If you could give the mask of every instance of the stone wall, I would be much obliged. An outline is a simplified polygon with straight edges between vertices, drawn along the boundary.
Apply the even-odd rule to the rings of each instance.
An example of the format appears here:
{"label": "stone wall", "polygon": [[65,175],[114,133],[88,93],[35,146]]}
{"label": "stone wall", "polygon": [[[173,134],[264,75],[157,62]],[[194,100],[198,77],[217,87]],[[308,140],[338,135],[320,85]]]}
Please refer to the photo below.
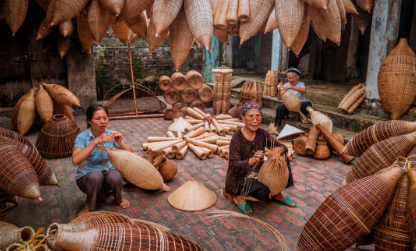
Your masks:
{"label": "stone wall", "polygon": [[[99,101],[106,91],[115,85],[121,83],[131,82],[130,66],[127,47],[96,47],[94,51],[96,68],[97,94]],[[136,82],[143,84],[160,96],[161,92],[157,84],[158,80],[161,75],[166,75],[170,76],[175,70],[171,56],[169,47],[160,47],[149,55],[148,48],[139,47],[131,47],[133,72]],[[194,46],[189,54],[187,59],[179,70],[184,73],[190,70],[196,70],[202,73],[205,59],[205,50],[201,47]]]}

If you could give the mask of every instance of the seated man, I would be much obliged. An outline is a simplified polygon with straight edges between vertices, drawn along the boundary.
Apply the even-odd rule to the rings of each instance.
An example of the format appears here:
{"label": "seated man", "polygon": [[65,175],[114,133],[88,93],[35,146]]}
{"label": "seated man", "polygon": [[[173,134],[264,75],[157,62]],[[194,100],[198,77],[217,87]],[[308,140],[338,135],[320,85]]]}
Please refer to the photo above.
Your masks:
{"label": "seated man", "polygon": [[[296,68],[290,68],[286,71],[287,77],[289,82],[285,83],[283,87],[279,88],[277,96],[280,101],[282,99],[281,94],[282,91],[286,91],[288,90],[294,94],[300,99],[301,103],[301,112],[306,116],[308,116],[308,113],[306,109],[307,106],[312,106],[312,104],[306,100],[306,87],[304,82],[299,82],[300,75],[300,71]],[[289,112],[289,111],[282,102],[276,110],[275,122],[275,126],[277,131],[279,131],[282,124],[283,119]]]}

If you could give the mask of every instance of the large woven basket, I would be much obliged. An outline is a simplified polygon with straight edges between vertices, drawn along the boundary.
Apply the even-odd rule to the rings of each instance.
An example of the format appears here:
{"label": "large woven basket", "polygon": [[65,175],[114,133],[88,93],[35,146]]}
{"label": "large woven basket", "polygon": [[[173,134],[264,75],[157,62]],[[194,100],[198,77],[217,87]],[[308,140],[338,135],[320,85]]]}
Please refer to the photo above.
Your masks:
{"label": "large woven basket", "polygon": [[328,142],[331,146],[338,154],[344,161],[346,163],[348,163],[355,159],[353,158],[355,157],[343,154],[342,155],[342,151],[344,147],[344,143],[342,141],[342,144],[338,138],[337,138],[332,134],[328,131],[322,126],[318,124],[317,126],[316,124],[317,129],[321,132],[324,137]]}
{"label": "large woven basket", "polygon": [[14,243],[24,243],[32,239],[35,234],[33,228],[29,227],[18,228],[17,226],[4,222],[0,222],[0,231],[2,234],[0,237],[0,249],[2,250],[6,250],[6,248],[10,245]]}
{"label": "large woven basket", "polygon": [[71,156],[76,137],[81,131],[77,124],[64,115],[62,114],[57,114],[52,117],[52,119],[45,123],[40,132],[36,141],[36,146],[41,156],[45,158],[61,158]]}
{"label": "large woven basket", "polygon": [[194,42],[194,37],[186,20],[184,11],[180,11],[177,17],[173,23],[170,27],[169,43],[172,59],[174,63],[177,72],[181,66],[185,61],[189,53]]}
{"label": "large woven basket", "polygon": [[416,146],[416,132],[414,132],[409,134],[393,137],[379,142],[373,145],[366,150],[362,155],[354,164],[352,168],[345,178],[345,182],[349,183],[355,180],[371,175],[380,170],[391,165],[399,156],[407,156],[410,151]]}
{"label": "large woven basket", "polygon": [[165,100],[168,104],[174,104],[180,101],[181,97],[180,93],[179,91],[174,89],[175,88],[172,88],[167,91],[165,91],[163,95]]}
{"label": "large woven basket", "polygon": [[416,245],[416,170],[414,169],[408,173],[409,179],[409,190],[407,200],[406,213],[408,217],[408,222],[409,230],[413,247],[415,247]]}
{"label": "large woven basket", "polygon": [[199,89],[203,87],[204,81],[203,77],[199,72],[192,70],[187,72],[186,76],[189,82],[190,87],[194,88],[195,89]]}
{"label": "large woven basket", "polygon": [[211,48],[211,40],[213,32],[213,19],[212,8],[209,1],[201,0],[184,0],[184,8],[186,16],[187,21],[193,34],[197,41],[199,41],[206,49],[208,52]]}
{"label": "large woven basket", "polygon": [[152,14],[152,18],[154,21],[155,25],[156,33],[160,34],[160,33],[168,28],[173,22],[179,13],[183,3],[183,0],[176,1],[166,0],[155,0],[153,4]]}
{"label": "large woven basket", "polygon": [[68,36],[66,37],[59,37],[57,43],[58,50],[59,54],[61,57],[62,60],[64,57],[68,52],[72,43],[73,38],[72,36]]}
{"label": "large woven basket", "polygon": [[368,12],[369,14],[370,12],[373,7],[375,0],[356,0],[357,5],[362,9]]}
{"label": "large woven basket", "polygon": [[144,39],[148,38],[147,37],[147,20],[145,14],[144,16],[144,12],[143,12],[139,15],[131,19],[125,21],[127,25],[130,29],[132,31],[140,37]]}
{"label": "large woven basket", "polygon": [[[176,174],[178,170],[178,168],[176,164],[172,161],[162,156],[159,156],[154,160],[155,166],[158,170],[162,177],[164,182],[171,180]],[[158,160],[161,159],[163,160]],[[156,164],[157,162],[157,166]]]}
{"label": "large woven basket", "polygon": [[[91,54],[91,47],[95,42],[94,38],[93,38],[89,29],[88,20],[88,15],[86,10],[84,10],[80,12],[80,13],[77,17],[77,27],[78,37],[81,45],[82,51],[88,54]],[[49,94],[54,98],[51,93]],[[56,0],[51,0],[54,1]]]}
{"label": "large woven basket", "polygon": [[20,105],[19,110],[17,116],[17,127],[20,134],[23,135],[27,133],[31,127],[34,121],[36,116],[35,99],[35,88],[32,88],[24,99]]}
{"label": "large woven basket", "polygon": [[72,20],[69,20],[64,22],[60,24],[59,25],[59,29],[60,33],[63,37],[67,37],[71,35],[72,35],[74,28],[74,22],[73,24]]}
{"label": "large woven basket", "polygon": [[186,76],[179,72],[175,72],[171,75],[172,85],[176,90],[181,91],[185,89],[189,86],[188,81],[186,77]]}
{"label": "large woven basket", "polygon": [[106,35],[108,30],[111,25],[115,20],[115,18],[114,14],[110,12],[102,6],[99,0],[92,0],[88,6],[88,23],[91,34],[94,40],[99,43],[104,36]]}
{"label": "large woven basket", "polygon": [[296,56],[300,56],[299,55],[303,47],[307,40],[310,28],[310,19],[309,8],[305,6],[304,11],[303,17],[299,32],[296,37],[291,46],[292,51],[294,52]]}
{"label": "large woven basket", "polygon": [[80,107],[81,105],[79,100],[76,95],[66,88],[60,85],[54,84],[43,84],[43,85],[48,92],[51,97],[56,101],[73,107]]}
{"label": "large woven basket", "polygon": [[153,1],[149,0],[125,0],[124,7],[118,17],[119,20],[128,20],[133,18],[143,11],[153,3]]}
{"label": "large woven basket", "polygon": [[76,251],[91,250],[95,250],[99,247],[106,247],[99,249],[106,250],[131,250],[131,247],[141,247],[137,250],[180,250],[191,251],[189,250],[201,251],[205,249],[182,237],[170,232],[167,228],[156,223],[128,218],[120,214],[100,211],[101,212],[90,212],[79,217],[67,224],[59,224],[55,223],[49,226],[47,242],[55,250],[60,249]]}
{"label": "large woven basket", "polygon": [[25,198],[32,199],[40,199],[40,191],[38,178],[31,164],[19,149],[14,145],[8,143],[10,142],[0,137],[0,188],[8,193],[20,196]]}
{"label": "large woven basket", "polygon": [[309,6],[309,10],[311,19],[311,24],[315,32],[324,42],[327,38],[338,45],[341,41],[341,20],[339,10],[335,0],[329,1],[327,10],[323,10]]}
{"label": "large woven basket", "polygon": [[386,121],[380,122],[367,128],[352,138],[345,146],[343,150],[343,153],[353,156],[361,156],[369,147],[378,142],[389,138],[406,134],[416,131],[416,122],[404,121],[394,120],[396,121]]}
{"label": "large woven basket", "polygon": [[329,148],[326,140],[318,139],[316,141],[316,147],[314,152],[313,153],[313,158],[323,160],[327,159],[331,156],[331,152]]}
{"label": "large woven basket", "polygon": [[282,156],[270,156],[267,161],[263,163],[259,172],[258,176],[258,180],[269,188],[270,192],[269,197],[279,194],[286,186],[288,182],[289,175],[289,171],[287,165],[286,156]]}
{"label": "large woven basket", "polygon": [[331,194],[315,212],[306,224],[300,236],[296,250],[302,251],[319,250],[344,250],[364,237],[368,235],[384,213],[390,202],[395,190],[396,185],[403,174],[404,160],[376,174],[356,181],[340,188]]}
{"label": "large woven basket", "polygon": [[353,15],[354,20],[360,31],[363,36],[370,22],[370,18],[372,16],[367,12],[358,7],[356,9],[358,13],[359,14]]}
{"label": "large woven basket", "polygon": [[0,136],[4,136],[9,138],[18,140],[18,141],[23,143],[31,147],[37,152],[37,150],[35,146],[26,138],[24,137],[20,134],[5,128],[1,127],[0,128]]}
{"label": "large woven basket", "polygon": [[385,213],[376,226],[374,231],[375,243],[375,250],[412,250],[412,246],[407,218],[406,206],[409,188],[409,179],[407,175],[404,175],[397,186],[396,191],[390,204]]}
{"label": "large woven basket", "polygon": [[172,82],[169,76],[164,75],[159,78],[159,88],[164,91],[165,91],[169,90],[172,86]]}
{"label": "large woven basket", "polygon": [[100,0],[100,4],[108,11],[114,14],[115,14],[119,15],[123,9],[125,1],[123,0]]}
{"label": "large woven basket", "polygon": [[71,107],[67,105],[56,102],[54,102],[54,114],[63,114],[73,121],[75,121],[73,113]]}
{"label": "large woven basket", "polygon": [[149,47],[149,54],[150,54],[154,51],[162,44],[164,40],[168,38],[169,30],[169,29],[164,30],[160,35],[159,33],[157,37],[156,35],[156,31],[154,21],[151,17],[147,27],[146,42],[148,43]]}
{"label": "large woven basket", "polygon": [[5,0],[7,1],[2,1],[1,4],[2,13],[4,16],[5,20],[13,34],[14,35],[19,29],[23,23],[25,19],[28,8],[28,0],[23,0],[19,1],[13,0]]}
{"label": "large woven basket", "polygon": [[187,88],[181,91],[181,101],[185,103],[189,103],[196,99],[197,97],[197,93],[195,89],[191,87],[187,87]]}
{"label": "large woven basket", "polygon": [[241,44],[257,33],[261,27],[265,24],[273,9],[274,0],[260,0],[256,1],[249,1],[249,6],[250,18],[245,22],[240,23],[240,29],[239,33],[240,39],[240,44]]}
{"label": "large woven basket", "polygon": [[304,12],[305,6],[303,0],[295,0],[291,1],[276,1],[274,9],[275,11],[277,25],[282,38],[282,39],[288,48],[291,48],[293,43],[298,35],[302,25],[304,17]]}
{"label": "large woven basket", "polygon": [[27,93],[21,97],[15,105],[13,111],[11,119],[12,127],[13,129],[17,130],[17,120],[18,112],[20,108],[21,104],[26,97],[28,96],[30,92]]}
{"label": "large woven basket", "polygon": [[213,97],[213,93],[212,89],[208,85],[204,84],[203,85],[200,89],[199,88],[197,92],[198,96],[198,100],[199,99],[203,102],[207,102],[211,101],[212,97]]}
{"label": "large woven basket", "polygon": [[134,41],[138,38],[137,34],[136,34],[130,29],[125,21],[120,21],[113,23],[111,26],[113,33],[116,37],[120,39],[121,42],[126,45],[129,44],[134,43]]}
{"label": "large woven basket", "polygon": [[384,109],[389,115],[391,120],[396,120],[406,112],[411,105],[416,95],[416,55],[407,43],[407,39],[403,38],[399,40],[398,45],[389,53],[381,66],[378,77],[378,88],[380,96],[380,100],[382,103]]}
{"label": "large woven basket", "polygon": [[30,163],[35,171],[37,175],[40,185],[59,185],[56,177],[52,170],[48,165],[44,159],[39,155],[35,149],[17,140],[1,136],[0,135],[0,139],[2,139],[2,142],[6,142],[13,145],[17,146],[19,150],[20,150]]}
{"label": "large woven basket", "polygon": [[62,0],[55,0],[54,2],[53,21],[51,25],[55,25],[71,19],[80,13],[83,8],[88,4],[89,0],[68,1]]}
{"label": "large woven basket", "polygon": [[42,84],[37,91],[35,99],[36,109],[41,119],[45,122],[52,118],[53,114],[53,103],[52,99],[48,93],[43,87]]}
{"label": "large woven basket", "polygon": [[319,125],[318,124],[322,126],[328,131],[331,133],[332,133],[332,129],[333,125],[332,121],[329,117],[318,111],[315,111],[312,107],[308,106],[306,109],[310,114],[311,119],[313,124],[315,125]]}

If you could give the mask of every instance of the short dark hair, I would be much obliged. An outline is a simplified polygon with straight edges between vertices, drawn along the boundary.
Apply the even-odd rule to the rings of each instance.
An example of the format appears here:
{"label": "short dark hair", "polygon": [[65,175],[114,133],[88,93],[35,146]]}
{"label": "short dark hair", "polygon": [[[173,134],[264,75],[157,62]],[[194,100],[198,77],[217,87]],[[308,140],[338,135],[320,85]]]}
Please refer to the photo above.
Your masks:
{"label": "short dark hair", "polygon": [[99,110],[104,110],[108,116],[108,112],[107,108],[101,105],[93,104],[94,105],[90,105],[87,109],[86,112],[87,128],[89,128],[92,126],[87,122],[90,120],[91,120],[95,112]]}

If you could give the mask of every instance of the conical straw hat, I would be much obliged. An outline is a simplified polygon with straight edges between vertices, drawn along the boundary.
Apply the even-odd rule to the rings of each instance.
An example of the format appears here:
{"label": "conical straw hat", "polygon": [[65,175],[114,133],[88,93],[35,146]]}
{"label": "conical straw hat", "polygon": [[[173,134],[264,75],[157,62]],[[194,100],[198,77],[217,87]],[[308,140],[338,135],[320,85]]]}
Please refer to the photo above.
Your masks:
{"label": "conical straw hat", "polygon": [[288,124],[286,124],[282,130],[277,138],[278,139],[282,139],[290,136],[294,136],[301,133],[303,133],[305,132],[301,130]]}
{"label": "conical straw hat", "polygon": [[195,180],[191,179],[176,190],[168,197],[168,203],[176,209],[186,211],[201,211],[206,209],[212,206],[216,203],[217,199],[217,195],[202,184]]}

